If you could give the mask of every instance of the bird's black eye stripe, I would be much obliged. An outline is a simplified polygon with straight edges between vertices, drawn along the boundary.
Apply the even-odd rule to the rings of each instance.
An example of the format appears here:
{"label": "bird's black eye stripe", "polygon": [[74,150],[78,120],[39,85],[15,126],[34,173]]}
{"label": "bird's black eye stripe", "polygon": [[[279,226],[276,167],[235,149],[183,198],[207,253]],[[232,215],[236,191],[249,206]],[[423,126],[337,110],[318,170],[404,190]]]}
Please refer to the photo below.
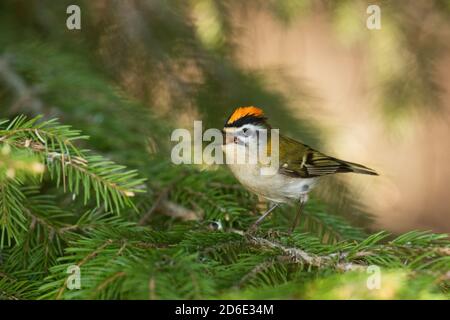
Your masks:
{"label": "bird's black eye stripe", "polygon": [[226,123],[224,126],[225,127],[233,127],[237,128],[242,126],[246,124],[257,124],[264,123],[266,119],[266,117],[260,116],[256,116],[249,114],[246,115],[240,118],[232,123],[228,123],[229,121],[228,119]]}

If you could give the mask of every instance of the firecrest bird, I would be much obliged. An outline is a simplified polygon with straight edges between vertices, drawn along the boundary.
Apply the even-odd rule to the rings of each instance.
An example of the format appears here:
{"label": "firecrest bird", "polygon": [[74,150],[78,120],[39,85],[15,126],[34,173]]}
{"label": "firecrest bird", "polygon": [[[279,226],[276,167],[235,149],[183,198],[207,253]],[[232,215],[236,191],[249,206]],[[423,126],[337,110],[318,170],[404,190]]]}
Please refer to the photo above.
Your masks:
{"label": "firecrest bird", "polygon": [[[290,231],[291,232],[295,229],[309,193],[321,176],[338,173],[345,173],[349,172],[372,175],[378,175],[374,170],[362,165],[341,160],[321,153],[302,143],[282,135],[278,135],[279,146],[278,150],[273,150],[271,142],[271,128],[262,110],[256,107],[249,106],[237,108],[226,121],[223,131],[225,138],[223,149],[226,157],[233,157],[237,152],[247,153],[256,152],[254,146],[261,148],[269,157],[277,152],[278,160],[278,167],[270,174],[264,174],[261,169],[269,164],[258,161],[226,161],[229,167],[237,179],[250,191],[272,202],[272,206],[251,226],[250,231],[256,230],[260,223],[278,206],[283,203],[299,203],[299,208]],[[266,132],[267,139],[260,139],[262,130]]]}

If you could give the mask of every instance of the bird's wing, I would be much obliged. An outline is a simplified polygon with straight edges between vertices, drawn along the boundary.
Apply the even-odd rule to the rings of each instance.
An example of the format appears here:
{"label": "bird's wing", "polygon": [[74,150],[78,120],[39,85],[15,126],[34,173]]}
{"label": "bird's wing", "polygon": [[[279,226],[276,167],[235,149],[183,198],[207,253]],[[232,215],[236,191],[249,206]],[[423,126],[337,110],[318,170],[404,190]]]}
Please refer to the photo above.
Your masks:
{"label": "bird's wing", "polygon": [[336,173],[352,172],[366,174],[377,175],[376,171],[361,165],[341,160],[331,157],[319,152],[308,146],[290,138],[279,135],[279,142],[280,149],[279,154],[279,172],[282,174],[293,177],[308,178],[316,177]]}

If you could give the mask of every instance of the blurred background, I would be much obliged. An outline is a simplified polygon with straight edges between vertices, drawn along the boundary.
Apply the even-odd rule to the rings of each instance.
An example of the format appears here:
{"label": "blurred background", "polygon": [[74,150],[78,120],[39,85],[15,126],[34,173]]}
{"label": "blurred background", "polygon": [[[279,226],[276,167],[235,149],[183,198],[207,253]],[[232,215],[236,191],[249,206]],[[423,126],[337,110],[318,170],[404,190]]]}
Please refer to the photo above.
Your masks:
{"label": "blurred background", "polygon": [[[418,229],[450,232],[450,50],[450,1],[341,1],[259,0],[237,1],[196,0],[176,1],[162,0],[96,1],[2,0],[0,4],[0,116],[9,118],[20,113],[59,118],[92,136],[92,143],[105,154],[118,150],[130,150],[120,158],[133,166],[132,150],[138,150],[134,158],[150,157],[155,152],[170,157],[170,128],[179,127],[191,128],[194,120],[203,120],[205,127],[221,128],[227,116],[236,106],[255,105],[264,109],[273,126],[281,128],[281,132],[337,157],[372,167],[380,173],[379,177],[344,175],[326,180],[316,193],[338,213],[367,213],[373,215],[372,228],[383,228],[396,232]],[[381,30],[369,30],[366,26],[368,4],[378,4],[381,10]],[[81,30],[68,30],[66,7],[76,3],[81,9]],[[135,114],[145,114],[153,118],[152,122],[135,122]]]}

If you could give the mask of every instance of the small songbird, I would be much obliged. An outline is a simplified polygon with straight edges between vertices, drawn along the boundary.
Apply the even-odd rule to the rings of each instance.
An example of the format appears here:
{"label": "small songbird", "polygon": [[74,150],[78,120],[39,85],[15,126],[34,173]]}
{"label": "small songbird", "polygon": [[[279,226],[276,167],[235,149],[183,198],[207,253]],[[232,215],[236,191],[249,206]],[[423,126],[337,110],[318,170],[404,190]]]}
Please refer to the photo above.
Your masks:
{"label": "small songbird", "polygon": [[[300,142],[282,135],[278,133],[278,150],[274,149],[271,143],[272,131],[262,110],[253,106],[237,108],[226,121],[223,131],[225,139],[223,147],[229,168],[242,185],[252,192],[274,203],[252,226],[250,230],[254,231],[267,215],[282,203],[299,203],[299,208],[290,231],[294,230],[298,223],[299,217],[308,198],[308,194],[321,176],[337,173],[351,172],[372,175],[378,175],[374,170],[362,165],[345,161],[323,154]],[[259,160],[255,161],[229,161],[228,158],[236,159],[235,155],[240,152],[248,154],[256,152],[255,146],[263,150],[269,156],[278,156],[277,166],[270,175],[260,169],[273,165]],[[266,132],[267,139],[262,139],[262,130]]]}

